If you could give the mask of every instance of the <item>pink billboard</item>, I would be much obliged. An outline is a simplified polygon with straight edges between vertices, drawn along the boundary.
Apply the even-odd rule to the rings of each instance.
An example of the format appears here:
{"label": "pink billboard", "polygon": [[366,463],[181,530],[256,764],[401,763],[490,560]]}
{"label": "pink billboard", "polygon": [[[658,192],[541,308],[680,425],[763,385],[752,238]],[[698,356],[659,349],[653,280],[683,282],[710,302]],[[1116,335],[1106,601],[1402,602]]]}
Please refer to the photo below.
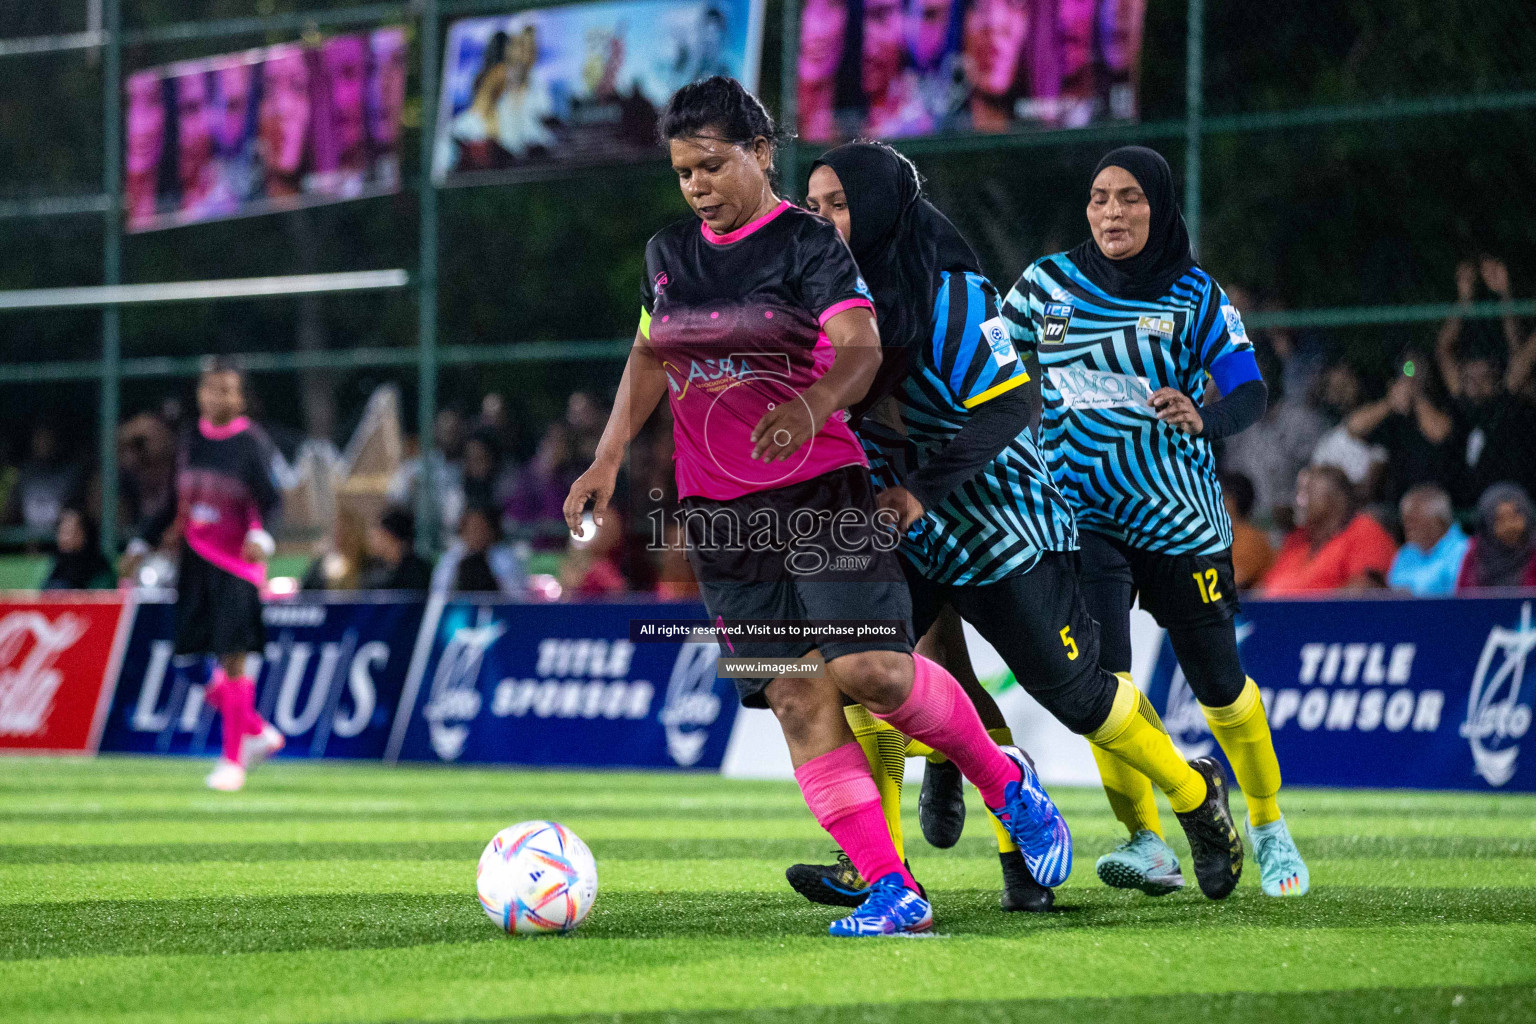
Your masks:
{"label": "pink billboard", "polygon": [[404,28],[387,26],[368,33],[336,36],[314,45],[287,44],[135,71],[125,82],[125,217],[128,231],[142,231],[397,192],[400,186],[400,118],[405,96],[407,44]]}

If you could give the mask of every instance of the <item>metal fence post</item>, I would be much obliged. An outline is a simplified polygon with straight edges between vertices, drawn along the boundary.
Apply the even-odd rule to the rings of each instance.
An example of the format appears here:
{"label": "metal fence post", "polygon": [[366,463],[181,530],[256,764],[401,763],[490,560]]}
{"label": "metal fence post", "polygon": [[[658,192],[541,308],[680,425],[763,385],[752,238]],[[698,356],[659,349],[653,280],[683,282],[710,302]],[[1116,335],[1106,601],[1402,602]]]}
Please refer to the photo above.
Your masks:
{"label": "metal fence post", "polygon": [[798,46],[800,5],[798,0],[783,0],[782,40],[781,45],[781,78],[780,117],[781,129],[790,134],[781,152],[781,186],[786,195],[793,195],[796,189],[798,128]]}
{"label": "metal fence post", "polygon": [[430,554],[436,539],[438,504],[434,477],[431,472],[438,371],[437,328],[438,247],[437,190],[432,180],[439,50],[439,13],[437,0],[420,0],[421,26],[421,137],[419,199],[418,346],[418,430],[420,461],[417,483],[417,547]]}
{"label": "metal fence post", "polygon": [[[103,0],[102,25],[105,35],[102,67],[104,132],[103,171],[103,192],[106,198],[104,216],[103,283],[109,286],[121,284],[122,183],[121,178],[122,145],[121,136],[121,0]],[[100,391],[99,430],[101,488],[101,545],[110,561],[117,556],[119,489],[116,436],[119,415],[121,362],[120,311],[115,305],[105,307],[102,314],[102,374]]]}
{"label": "metal fence post", "polygon": [[1186,141],[1184,215],[1193,247],[1197,256],[1200,248],[1202,182],[1201,177],[1201,146],[1203,126],[1203,56],[1204,0],[1188,0],[1187,23],[1186,90]]}

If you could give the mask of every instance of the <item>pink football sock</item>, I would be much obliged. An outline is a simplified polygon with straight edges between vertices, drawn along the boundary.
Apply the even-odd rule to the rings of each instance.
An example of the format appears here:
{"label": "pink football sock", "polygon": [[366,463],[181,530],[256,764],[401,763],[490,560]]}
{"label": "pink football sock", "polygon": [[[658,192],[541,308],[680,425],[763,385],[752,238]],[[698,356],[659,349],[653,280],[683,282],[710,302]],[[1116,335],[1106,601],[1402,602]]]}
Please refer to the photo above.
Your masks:
{"label": "pink football sock", "polygon": [[224,759],[238,764],[242,763],[241,749],[244,736],[260,734],[266,724],[255,709],[255,684],[248,677],[230,678],[221,666],[215,666],[205,693],[205,702],[221,714],[221,754]]}
{"label": "pink football sock", "polygon": [[255,707],[255,682],[246,675],[232,681],[231,701],[240,718],[242,732],[246,735],[256,735],[261,733],[267,724]]}
{"label": "pink football sock", "polygon": [[941,666],[926,657],[914,653],[915,670],[913,687],[906,701],[890,714],[877,716],[908,736],[931,747],[949,758],[978,789],[988,807],[999,808],[1004,802],[1004,786],[1020,779],[1019,769],[988,735],[973,705],[958,682]]}
{"label": "pink football sock", "polygon": [[897,854],[881,809],[879,795],[867,760],[859,743],[851,742],[805,762],[794,772],[806,802],[818,822],[837,842],[866,881],[873,882],[893,872],[898,873],[909,888],[916,889],[917,885]]}

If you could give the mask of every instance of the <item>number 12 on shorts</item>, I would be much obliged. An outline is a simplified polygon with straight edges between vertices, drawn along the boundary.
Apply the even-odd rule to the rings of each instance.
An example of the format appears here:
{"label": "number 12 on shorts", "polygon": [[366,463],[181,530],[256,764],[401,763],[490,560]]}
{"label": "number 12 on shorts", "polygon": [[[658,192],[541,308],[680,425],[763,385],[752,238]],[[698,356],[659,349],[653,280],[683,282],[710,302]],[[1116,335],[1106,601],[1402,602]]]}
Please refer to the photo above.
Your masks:
{"label": "number 12 on shorts", "polygon": [[1200,592],[1203,603],[1209,604],[1220,601],[1223,596],[1218,588],[1218,570],[1214,567],[1192,573]]}

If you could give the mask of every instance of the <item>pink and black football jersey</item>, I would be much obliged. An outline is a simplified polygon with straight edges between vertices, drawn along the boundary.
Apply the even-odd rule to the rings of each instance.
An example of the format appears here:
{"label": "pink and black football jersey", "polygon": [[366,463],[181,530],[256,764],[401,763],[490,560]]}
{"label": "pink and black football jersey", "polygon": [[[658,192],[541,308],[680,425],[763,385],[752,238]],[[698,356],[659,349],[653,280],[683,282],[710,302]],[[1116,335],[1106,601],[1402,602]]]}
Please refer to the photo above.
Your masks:
{"label": "pink and black football jersey", "polygon": [[768,214],[732,232],[720,236],[694,217],[670,226],[653,237],[647,245],[641,331],[666,373],[674,422],[678,494],[722,500],[796,483],[848,465],[868,465],[861,447],[840,410],[829,418],[818,434],[787,459],[770,464],[752,459],[751,432],[766,411],[779,403],[795,400],[833,364],[834,349],[821,327],[847,308],[873,306],[853,258],[831,223],[784,202]]}
{"label": "pink and black football jersey", "polygon": [[[279,496],[271,479],[272,446],[264,432],[243,415],[222,428],[203,420],[185,435],[179,453],[176,480],[178,499],[173,523],[193,552],[222,570],[260,586],[265,582],[265,564],[248,562],[240,556],[248,531],[263,527],[278,506]],[[153,545],[159,544],[164,530],[172,525],[172,513],[168,510],[165,516],[145,525],[142,539]]]}

